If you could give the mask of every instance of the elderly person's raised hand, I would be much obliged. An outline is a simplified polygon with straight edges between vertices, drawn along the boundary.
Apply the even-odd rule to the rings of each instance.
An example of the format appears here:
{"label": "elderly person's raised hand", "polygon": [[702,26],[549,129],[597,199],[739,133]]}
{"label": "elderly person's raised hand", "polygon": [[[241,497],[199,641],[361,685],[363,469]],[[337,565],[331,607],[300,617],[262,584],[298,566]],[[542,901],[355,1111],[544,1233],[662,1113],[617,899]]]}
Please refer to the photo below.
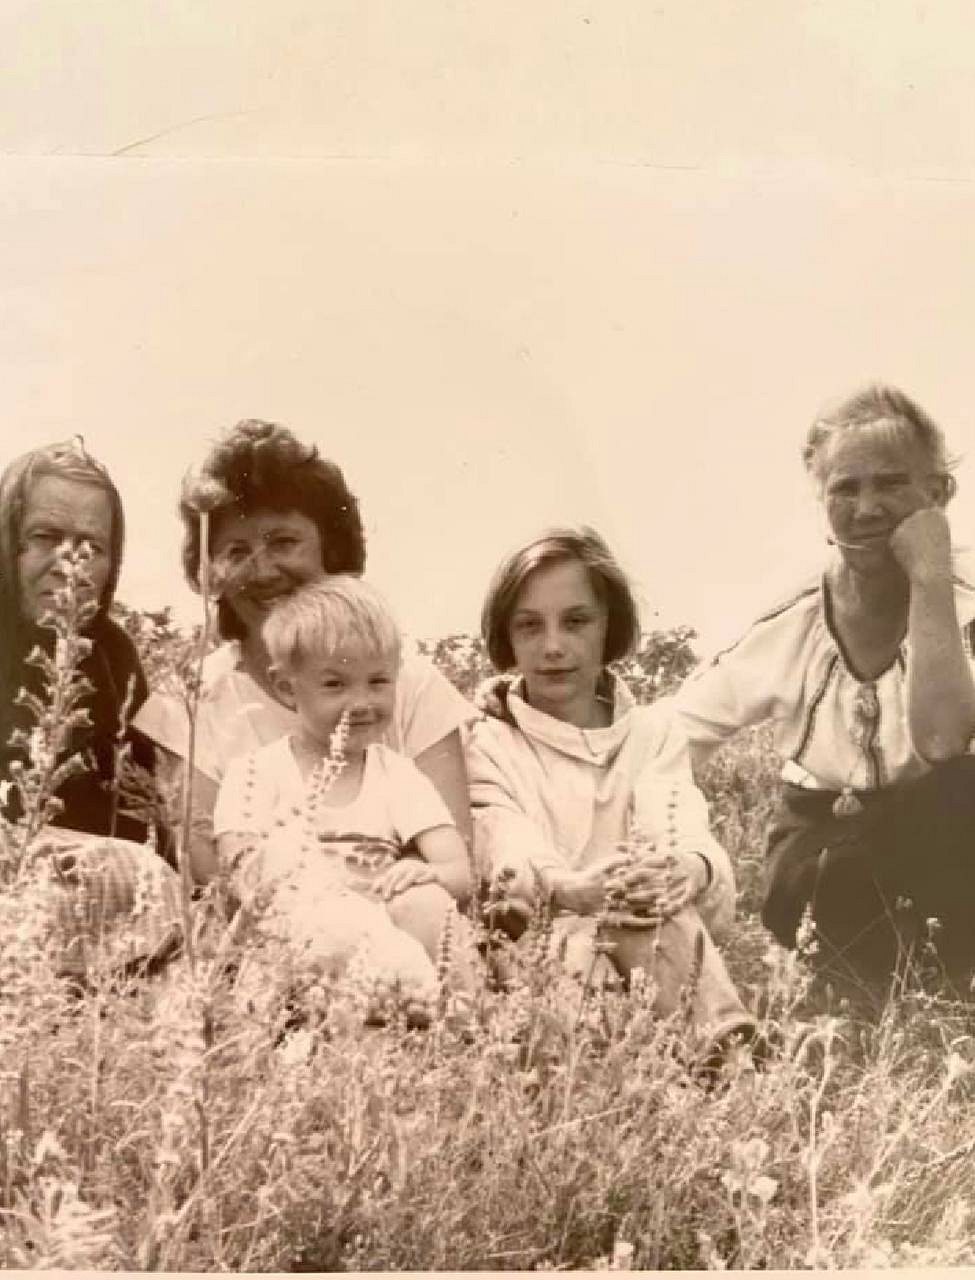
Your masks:
{"label": "elderly person's raised hand", "polygon": [[892,554],[911,582],[950,582],[952,577],[951,536],[948,520],[942,507],[934,506],[915,511],[898,524],[891,535],[889,545]]}

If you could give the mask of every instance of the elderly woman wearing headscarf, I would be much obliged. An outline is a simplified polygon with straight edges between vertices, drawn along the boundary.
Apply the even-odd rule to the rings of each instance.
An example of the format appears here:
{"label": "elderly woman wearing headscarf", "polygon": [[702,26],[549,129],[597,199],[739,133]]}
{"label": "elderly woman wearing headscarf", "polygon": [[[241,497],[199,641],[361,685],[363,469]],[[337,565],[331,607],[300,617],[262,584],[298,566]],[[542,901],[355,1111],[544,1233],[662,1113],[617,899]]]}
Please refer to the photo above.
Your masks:
{"label": "elderly woman wearing headscarf", "polygon": [[[126,723],[148,695],[134,644],[108,614],[120,571],[124,529],[121,499],[105,468],[86,452],[79,436],[72,441],[35,449],[11,462],[0,477],[0,774],[3,784],[3,818],[8,854],[25,811],[25,779],[38,745],[38,714],[48,698],[42,657],[53,658],[58,643],[53,618],[64,608],[69,559],[78,563],[80,648],[76,673],[85,680],[77,710],[52,769],[75,757],[75,765],[54,775],[54,812],[48,811],[44,842],[53,849],[58,871],[54,886],[69,895],[81,885],[86,903],[82,915],[93,930],[128,915],[138,899],[142,917],[135,949],[147,954],[173,942],[178,911],[175,876],[163,861],[145,845],[147,824],[120,809],[115,775],[122,747],[134,764],[152,768],[153,749]],[[69,952],[77,954],[76,940],[70,940]]]}

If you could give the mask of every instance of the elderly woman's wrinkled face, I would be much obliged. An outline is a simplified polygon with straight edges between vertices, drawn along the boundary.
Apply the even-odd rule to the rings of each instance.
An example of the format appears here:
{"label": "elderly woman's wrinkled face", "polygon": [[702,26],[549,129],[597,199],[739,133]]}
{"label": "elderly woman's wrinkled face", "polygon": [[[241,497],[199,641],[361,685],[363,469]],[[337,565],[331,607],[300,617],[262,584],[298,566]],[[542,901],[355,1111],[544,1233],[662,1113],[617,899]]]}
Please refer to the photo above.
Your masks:
{"label": "elderly woman's wrinkled face", "polygon": [[518,670],[524,675],[528,702],[558,719],[586,719],[587,704],[594,702],[598,678],[603,667],[608,621],[607,609],[596,593],[585,565],[575,559],[541,567],[529,576],[516,599],[509,623],[509,639]]}
{"label": "elderly woman's wrinkled face", "polygon": [[59,549],[67,542],[76,548],[86,543],[89,555],[85,568],[91,597],[97,599],[103,593],[111,575],[112,506],[108,493],[96,486],[81,481],[54,475],[42,475],[33,482],[28,493],[21,525],[17,566],[21,608],[25,617],[36,622],[53,609],[55,594],[65,583],[58,555]]}
{"label": "elderly woman's wrinkled face", "polygon": [[299,588],[324,576],[323,553],[318,526],[301,512],[258,511],[249,515],[225,515],[218,521],[212,536],[210,550],[215,572],[215,585],[249,634],[260,628],[274,604]]}
{"label": "elderly woman's wrinkled face", "polygon": [[846,562],[861,570],[888,564],[891,554],[887,546],[893,530],[908,516],[918,510],[945,502],[945,477],[934,472],[925,451],[894,424],[882,421],[840,430],[824,443],[816,465],[829,528]]}

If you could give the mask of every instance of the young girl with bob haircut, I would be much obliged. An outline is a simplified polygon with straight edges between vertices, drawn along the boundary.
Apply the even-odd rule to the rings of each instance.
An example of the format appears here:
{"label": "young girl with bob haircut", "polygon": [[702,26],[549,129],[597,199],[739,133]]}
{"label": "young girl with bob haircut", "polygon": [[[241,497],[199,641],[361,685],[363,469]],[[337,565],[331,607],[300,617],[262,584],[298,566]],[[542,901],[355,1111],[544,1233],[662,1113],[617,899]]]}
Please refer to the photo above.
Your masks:
{"label": "young girl with bob haircut", "polygon": [[582,977],[593,971],[596,918],[613,893],[626,907],[609,930],[615,974],[624,980],[639,966],[657,982],[656,1008],[665,1015],[674,1011],[697,963],[702,964],[693,1004],[693,1033],[707,1050],[735,1035],[751,1036],[755,1023],[740,1001],[710,934],[731,923],[735,889],[727,855],[709,833],[706,803],[691,777],[686,747],[666,705],[637,706],[622,680],[607,667],[634,649],[639,636],[638,613],[627,579],[601,537],[591,529],[557,528],[514,551],[497,569],[483,605],[482,632],[492,661],[500,672],[516,671],[513,679],[495,683],[487,717],[475,725],[468,758],[476,851],[484,872],[494,881],[504,874],[511,899],[529,904],[546,898],[554,908],[556,933],[570,973]]}
{"label": "young girl with bob haircut", "polygon": [[[262,886],[272,891],[272,918],[308,958],[337,973],[363,947],[407,985],[432,988],[438,946],[446,921],[471,890],[465,844],[434,786],[411,761],[383,744],[382,737],[394,710],[400,661],[400,634],[384,601],[370,586],[352,577],[335,576],[302,588],[274,607],[263,625],[263,636],[278,697],[295,712],[295,728],[275,741],[229,763],[213,814],[219,854],[232,870],[236,891],[244,901]],[[466,961],[459,968],[469,984],[470,971]]]}

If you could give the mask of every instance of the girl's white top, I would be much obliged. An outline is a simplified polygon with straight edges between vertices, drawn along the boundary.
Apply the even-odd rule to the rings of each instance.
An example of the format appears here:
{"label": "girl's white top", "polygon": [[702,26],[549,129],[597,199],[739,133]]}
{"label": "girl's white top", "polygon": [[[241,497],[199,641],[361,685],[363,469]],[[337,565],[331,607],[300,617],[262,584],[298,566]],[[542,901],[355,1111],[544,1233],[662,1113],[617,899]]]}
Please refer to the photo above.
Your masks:
{"label": "girl's white top", "polygon": [[[195,765],[206,776],[219,782],[230,760],[262,747],[297,729],[296,714],[267,694],[241,666],[240,645],[234,641],[223,644],[205,659],[196,728]],[[477,711],[427,659],[415,654],[404,654],[397,684],[393,718],[382,739],[386,745],[412,759],[477,717]],[[189,727],[185,702],[178,694],[155,690],[134,718],[136,727],[165,749],[184,759],[187,754]]]}
{"label": "girl's white top", "polygon": [[693,782],[686,745],[667,701],[639,707],[622,681],[613,676],[613,722],[606,728],[582,729],[547,715],[523,701],[521,680],[510,688],[506,700],[514,724],[488,717],[475,724],[468,750],[468,766],[477,855],[487,875],[508,867],[516,873],[515,889],[533,896],[535,871],[559,868],[577,869],[614,852],[616,843],[627,838],[636,828],[656,843],[657,851],[700,853],[710,865],[711,885],[696,905],[712,930],[729,925],[734,907],[734,881],[727,854],[710,834],[706,801]]}
{"label": "girl's white top", "polygon": [[[909,643],[906,639],[888,669],[871,681],[858,676],[833,627],[826,577],[806,585],[796,595],[759,618],[738,642],[690,675],[674,700],[689,743],[711,749],[743,727],[772,720],[775,748],[783,760],[782,777],[805,788],[839,790],[846,786],[867,791],[919,776],[930,768],[915,751],[909,729],[907,675]],[[956,578],[955,600],[965,648],[971,662],[975,653],[975,588]]]}

